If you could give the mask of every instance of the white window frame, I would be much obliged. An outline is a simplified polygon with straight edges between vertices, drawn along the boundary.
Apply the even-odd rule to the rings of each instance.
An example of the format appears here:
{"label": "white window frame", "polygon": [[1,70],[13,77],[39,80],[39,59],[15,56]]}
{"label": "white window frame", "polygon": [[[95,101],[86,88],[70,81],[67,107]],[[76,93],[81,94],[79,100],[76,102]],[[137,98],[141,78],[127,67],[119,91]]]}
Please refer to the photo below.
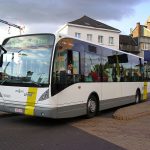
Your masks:
{"label": "white window frame", "polygon": [[92,34],[87,34],[87,41],[92,41]]}
{"label": "white window frame", "polygon": [[75,32],[75,37],[77,38],[81,38],[81,33],[77,32]]}
{"label": "white window frame", "polygon": [[109,45],[114,45],[114,37],[110,36],[112,37],[109,37]]}
{"label": "white window frame", "polygon": [[98,35],[98,42],[99,44],[103,44],[104,40],[104,36],[100,35]]}

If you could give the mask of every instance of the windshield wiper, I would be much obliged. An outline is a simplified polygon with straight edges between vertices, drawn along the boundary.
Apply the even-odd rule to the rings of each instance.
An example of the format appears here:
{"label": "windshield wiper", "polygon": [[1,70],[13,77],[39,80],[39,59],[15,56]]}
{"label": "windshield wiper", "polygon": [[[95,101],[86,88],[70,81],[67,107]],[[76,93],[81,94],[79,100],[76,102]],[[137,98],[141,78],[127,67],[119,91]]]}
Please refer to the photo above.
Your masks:
{"label": "windshield wiper", "polygon": [[[34,81],[29,81],[31,82],[27,82],[35,85],[36,85],[40,87],[43,86],[41,84]],[[10,78],[8,79],[6,79],[0,83],[0,85],[2,85],[6,82],[12,80]],[[26,82],[25,81],[25,83],[26,83]]]}
{"label": "windshield wiper", "polygon": [[41,84],[32,80],[28,83],[32,83],[36,85],[41,87]]}
{"label": "windshield wiper", "polygon": [[10,78],[6,79],[5,80],[1,82],[1,85],[3,85],[3,83],[4,83],[11,80]]}

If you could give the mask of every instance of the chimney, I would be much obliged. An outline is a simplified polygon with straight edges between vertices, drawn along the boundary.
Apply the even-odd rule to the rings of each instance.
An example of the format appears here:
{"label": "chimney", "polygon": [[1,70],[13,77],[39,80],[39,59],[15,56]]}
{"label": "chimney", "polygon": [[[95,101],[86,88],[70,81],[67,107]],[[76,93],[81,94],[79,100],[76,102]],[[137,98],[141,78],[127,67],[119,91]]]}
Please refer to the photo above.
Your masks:
{"label": "chimney", "polygon": [[139,21],[136,26],[137,30],[137,37],[140,37],[141,35],[141,26]]}

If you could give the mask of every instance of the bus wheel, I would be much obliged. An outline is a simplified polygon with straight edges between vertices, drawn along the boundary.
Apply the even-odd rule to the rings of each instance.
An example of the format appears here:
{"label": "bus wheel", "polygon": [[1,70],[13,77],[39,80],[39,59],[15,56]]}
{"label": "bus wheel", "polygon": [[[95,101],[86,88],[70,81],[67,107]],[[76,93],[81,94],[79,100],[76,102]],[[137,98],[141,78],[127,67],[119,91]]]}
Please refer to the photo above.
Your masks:
{"label": "bus wheel", "polygon": [[98,105],[96,97],[93,95],[91,95],[88,100],[87,105],[87,118],[91,118],[95,116],[97,112]]}
{"label": "bus wheel", "polygon": [[141,95],[140,90],[137,90],[135,98],[135,102],[136,104],[140,102],[141,100]]}

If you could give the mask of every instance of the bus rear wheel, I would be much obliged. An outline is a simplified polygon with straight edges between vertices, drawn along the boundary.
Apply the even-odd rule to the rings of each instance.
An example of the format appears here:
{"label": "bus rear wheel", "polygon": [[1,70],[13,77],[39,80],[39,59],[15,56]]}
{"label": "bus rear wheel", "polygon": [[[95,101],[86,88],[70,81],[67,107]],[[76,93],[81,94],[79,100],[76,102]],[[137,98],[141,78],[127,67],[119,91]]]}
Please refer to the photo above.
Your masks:
{"label": "bus rear wheel", "polygon": [[87,118],[91,118],[95,116],[96,116],[98,105],[96,97],[93,95],[91,95],[88,100],[87,105]]}

